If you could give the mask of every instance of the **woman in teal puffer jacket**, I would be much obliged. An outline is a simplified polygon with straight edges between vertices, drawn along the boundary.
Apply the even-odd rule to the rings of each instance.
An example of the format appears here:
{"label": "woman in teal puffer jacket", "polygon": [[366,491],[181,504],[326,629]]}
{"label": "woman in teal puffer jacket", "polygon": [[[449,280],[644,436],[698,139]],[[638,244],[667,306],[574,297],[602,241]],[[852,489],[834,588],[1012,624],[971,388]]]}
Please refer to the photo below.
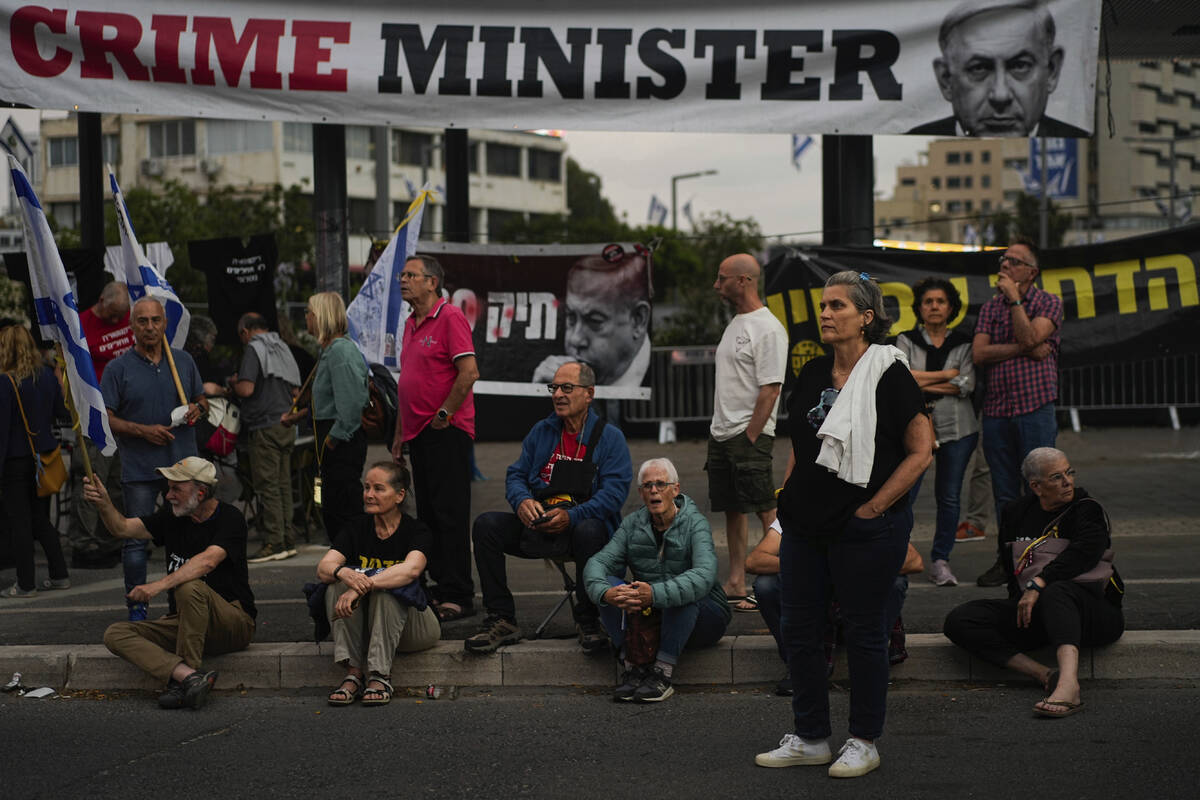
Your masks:
{"label": "woman in teal puffer jacket", "polygon": [[[677,471],[669,459],[649,459],[639,468],[637,485],[645,506],[626,517],[607,545],[587,562],[583,575],[588,596],[598,605],[602,622],[617,649],[625,671],[614,693],[614,701],[658,702],[672,695],[672,673],[685,646],[700,647],[715,644],[723,635],[731,617],[724,593],[717,579],[717,562],[709,522],[690,498],[680,493]],[[635,663],[625,648],[625,637],[632,615],[660,612],[661,626],[654,662]],[[627,569],[633,580],[625,582]]]}

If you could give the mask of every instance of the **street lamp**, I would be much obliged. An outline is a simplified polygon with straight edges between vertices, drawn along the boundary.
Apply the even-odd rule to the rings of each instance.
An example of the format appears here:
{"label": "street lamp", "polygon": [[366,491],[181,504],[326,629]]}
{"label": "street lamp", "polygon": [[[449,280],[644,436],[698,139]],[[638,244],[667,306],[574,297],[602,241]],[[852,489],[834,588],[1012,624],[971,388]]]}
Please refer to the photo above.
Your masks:
{"label": "street lamp", "polygon": [[718,174],[716,169],[708,170],[677,175],[671,177],[671,214],[672,230],[677,232],[677,194],[676,185],[678,181],[705,176]]}

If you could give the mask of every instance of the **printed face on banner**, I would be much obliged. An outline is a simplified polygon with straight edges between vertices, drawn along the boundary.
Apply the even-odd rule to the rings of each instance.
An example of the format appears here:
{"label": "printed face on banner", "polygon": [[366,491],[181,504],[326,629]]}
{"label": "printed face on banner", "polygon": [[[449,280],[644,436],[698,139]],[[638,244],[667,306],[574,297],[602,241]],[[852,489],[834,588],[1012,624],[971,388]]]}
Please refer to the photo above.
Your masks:
{"label": "printed face on banner", "polygon": [[952,11],[943,24],[942,57],[935,60],[934,69],[941,93],[951,103],[958,129],[956,133],[977,136],[1013,137],[1035,135],[1042,120],[1049,96],[1056,89],[1064,55],[1063,48],[1054,44],[1054,20],[1045,7],[1019,8],[1001,3],[976,3],[974,7],[986,9],[972,12],[962,6]]}
{"label": "printed face on banner", "polygon": [[606,259],[600,255],[603,245],[595,245],[591,252],[581,252],[581,245],[563,249],[567,252],[523,254],[519,248],[463,245],[461,251],[431,253],[444,265],[451,301],[462,309],[472,326],[477,362],[484,381],[551,383],[562,364],[582,360],[594,368],[597,386],[634,390],[644,384],[650,360],[650,337],[652,268],[650,255],[622,250]]}

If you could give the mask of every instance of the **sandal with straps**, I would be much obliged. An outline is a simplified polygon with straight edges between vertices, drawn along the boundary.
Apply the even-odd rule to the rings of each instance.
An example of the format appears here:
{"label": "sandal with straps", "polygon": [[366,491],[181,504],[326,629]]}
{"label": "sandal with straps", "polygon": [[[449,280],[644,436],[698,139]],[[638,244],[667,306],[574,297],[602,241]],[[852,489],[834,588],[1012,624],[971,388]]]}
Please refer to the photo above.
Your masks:
{"label": "sandal with straps", "polygon": [[366,688],[362,696],[361,703],[364,706],[379,706],[389,704],[394,690],[386,676],[372,674],[367,681],[382,684],[382,688],[378,688],[370,687]]}
{"label": "sandal with straps", "polygon": [[[339,687],[331,692],[327,699],[328,704],[334,706],[349,706],[364,695],[364,683],[362,678],[353,674],[347,674]],[[347,682],[353,683],[355,687],[353,691],[344,687]]]}

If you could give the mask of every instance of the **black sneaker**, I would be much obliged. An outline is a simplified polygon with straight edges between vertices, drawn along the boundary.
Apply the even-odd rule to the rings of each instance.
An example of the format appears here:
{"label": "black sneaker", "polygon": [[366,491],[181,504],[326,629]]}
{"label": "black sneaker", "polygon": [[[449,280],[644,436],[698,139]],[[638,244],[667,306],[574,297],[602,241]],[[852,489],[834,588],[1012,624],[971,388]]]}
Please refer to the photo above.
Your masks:
{"label": "black sneaker", "polygon": [[464,641],[464,649],[469,652],[478,653],[489,653],[495,651],[499,646],[518,643],[521,638],[521,633],[515,622],[496,615],[489,615],[485,619],[477,633]]}
{"label": "black sneaker", "polygon": [[585,654],[591,654],[602,651],[608,644],[608,638],[598,619],[580,620],[576,625],[580,646]]}
{"label": "black sneaker", "polygon": [[646,665],[634,665],[622,673],[620,684],[613,690],[613,701],[633,701],[636,692],[646,677],[647,669]]}
{"label": "black sneaker", "polygon": [[182,680],[183,706],[197,710],[204,706],[218,676],[216,670],[204,673],[197,671]]}
{"label": "black sneaker", "polygon": [[160,708],[172,710],[184,707],[184,690],[182,684],[174,679],[170,679],[165,691],[159,696],[158,701]]}
{"label": "black sneaker", "polygon": [[976,582],[978,586],[985,587],[998,587],[1006,584],[1008,580],[1008,576],[999,560],[997,560],[989,569],[977,578]]}
{"label": "black sneaker", "polygon": [[644,703],[660,702],[670,697],[674,691],[669,678],[657,667],[652,667],[643,681],[634,694],[634,702]]}
{"label": "black sneaker", "polygon": [[778,696],[783,696],[790,697],[794,694],[792,681],[789,670],[778,682],[773,693]]}

